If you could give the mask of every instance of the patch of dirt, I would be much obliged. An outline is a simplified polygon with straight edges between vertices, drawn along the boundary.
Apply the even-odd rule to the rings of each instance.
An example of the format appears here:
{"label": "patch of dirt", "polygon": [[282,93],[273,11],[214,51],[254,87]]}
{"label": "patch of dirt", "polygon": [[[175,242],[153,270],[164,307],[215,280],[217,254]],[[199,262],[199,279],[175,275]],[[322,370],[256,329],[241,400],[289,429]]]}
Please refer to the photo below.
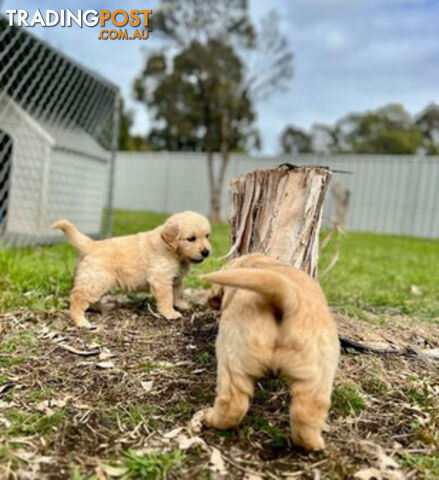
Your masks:
{"label": "patch of dirt", "polygon": [[[289,439],[288,412],[290,401],[286,386],[281,379],[270,377],[258,382],[252,408],[239,429],[223,432],[204,428],[199,432],[191,421],[195,413],[213,403],[215,389],[215,362],[214,345],[217,329],[217,316],[200,308],[178,321],[167,321],[152,314],[148,303],[116,297],[116,308],[104,314],[90,314],[91,321],[98,327],[93,331],[79,331],[72,327],[65,312],[44,313],[20,312],[0,315],[1,333],[9,351],[2,353],[0,359],[14,359],[0,370],[0,478],[69,479],[74,466],[86,478],[97,471],[99,480],[127,476],[123,452],[130,450],[140,452],[185,450],[185,456],[179,467],[168,472],[166,478],[174,479],[329,478],[376,478],[367,474],[371,472],[384,478],[426,478],[439,445],[438,361],[391,355],[371,355],[343,352],[337,377],[334,405],[329,417],[325,452],[308,454],[292,446]],[[391,320],[383,327],[338,316],[340,334],[365,343],[393,342],[398,347],[413,343],[424,348],[439,347],[439,327],[415,324],[408,319]]]}

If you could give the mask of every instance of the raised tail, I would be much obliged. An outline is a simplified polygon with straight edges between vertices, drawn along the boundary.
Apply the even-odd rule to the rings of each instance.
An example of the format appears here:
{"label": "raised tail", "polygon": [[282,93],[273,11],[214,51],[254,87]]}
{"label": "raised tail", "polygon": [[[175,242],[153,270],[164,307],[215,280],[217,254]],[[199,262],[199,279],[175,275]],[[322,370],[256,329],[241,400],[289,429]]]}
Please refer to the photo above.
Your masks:
{"label": "raised tail", "polygon": [[204,279],[210,282],[226,286],[245,289],[259,293],[270,303],[275,307],[281,310],[286,316],[294,314],[298,307],[299,303],[299,299],[297,291],[293,284],[281,274],[266,269],[254,268],[228,268],[202,276]]}
{"label": "raised tail", "polygon": [[66,220],[59,220],[52,225],[52,229],[61,229],[66,236],[68,240],[78,251],[81,256],[87,255],[90,251],[94,243],[92,239],[79,231],[72,223]]}

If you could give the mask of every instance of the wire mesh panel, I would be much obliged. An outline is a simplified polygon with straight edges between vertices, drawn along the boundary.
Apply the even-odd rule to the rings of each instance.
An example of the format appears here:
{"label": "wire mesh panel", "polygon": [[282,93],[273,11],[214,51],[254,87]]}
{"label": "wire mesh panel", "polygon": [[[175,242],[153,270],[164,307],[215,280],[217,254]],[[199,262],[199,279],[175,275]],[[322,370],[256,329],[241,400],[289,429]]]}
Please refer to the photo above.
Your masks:
{"label": "wire mesh panel", "polygon": [[[111,176],[117,142],[119,99],[118,89],[95,73],[89,71],[34,36],[24,29],[9,25],[5,17],[0,16],[0,246],[22,246],[55,241],[61,234],[50,229],[51,223],[60,218],[68,218],[83,231],[92,235],[102,234],[102,210],[112,198],[112,185]],[[106,221],[107,230],[112,222]]]}

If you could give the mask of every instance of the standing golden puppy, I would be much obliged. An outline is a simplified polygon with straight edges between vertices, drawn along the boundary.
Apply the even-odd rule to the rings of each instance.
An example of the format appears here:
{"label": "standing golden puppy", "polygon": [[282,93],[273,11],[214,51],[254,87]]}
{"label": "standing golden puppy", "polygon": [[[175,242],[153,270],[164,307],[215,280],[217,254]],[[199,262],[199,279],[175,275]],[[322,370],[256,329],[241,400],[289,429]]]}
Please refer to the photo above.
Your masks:
{"label": "standing golden puppy", "polygon": [[63,220],[54,223],[53,228],[62,230],[66,235],[70,243],[78,250],[79,258],[75,276],[74,286],[70,298],[71,303],[70,310],[72,319],[78,327],[91,327],[84,314],[88,307],[99,307],[98,301],[108,291],[116,286],[127,291],[151,291],[155,297],[159,313],[168,319],[176,319],[182,316],[174,307],[184,310],[190,307],[183,298],[182,283],[183,277],[187,274],[191,263],[201,263],[210,253],[210,225],[207,219],[198,213],[188,211],[171,216],[165,224],[151,231],[131,235],[96,241],[81,233],[69,221]]}
{"label": "standing golden puppy", "polygon": [[217,378],[217,396],[213,407],[205,411],[204,420],[209,426],[221,429],[227,429],[238,425],[246,414],[253,394],[254,381],[263,376],[270,370],[284,373],[290,383],[293,400],[290,412],[291,435],[294,443],[310,450],[319,450],[325,448],[321,433],[330,405],[330,398],[339,355],[339,343],[336,327],[320,285],[302,271],[261,254],[253,254],[244,256],[229,263],[225,269],[203,276],[209,281],[226,288],[213,287],[209,299],[209,305],[213,308],[221,308],[222,312],[216,346],[218,367]]}

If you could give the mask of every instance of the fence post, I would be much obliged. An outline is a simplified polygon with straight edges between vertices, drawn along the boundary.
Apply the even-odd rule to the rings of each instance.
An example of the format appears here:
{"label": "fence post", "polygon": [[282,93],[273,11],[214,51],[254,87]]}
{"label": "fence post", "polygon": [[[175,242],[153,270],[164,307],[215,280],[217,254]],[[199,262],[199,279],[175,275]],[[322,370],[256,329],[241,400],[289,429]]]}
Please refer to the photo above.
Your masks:
{"label": "fence post", "polygon": [[111,150],[111,154],[109,170],[109,182],[107,195],[106,212],[104,231],[104,236],[108,237],[112,235],[113,221],[113,211],[114,190],[115,168],[116,155],[118,150],[119,138],[119,128],[120,106],[120,92],[118,91],[115,97],[112,127]]}

